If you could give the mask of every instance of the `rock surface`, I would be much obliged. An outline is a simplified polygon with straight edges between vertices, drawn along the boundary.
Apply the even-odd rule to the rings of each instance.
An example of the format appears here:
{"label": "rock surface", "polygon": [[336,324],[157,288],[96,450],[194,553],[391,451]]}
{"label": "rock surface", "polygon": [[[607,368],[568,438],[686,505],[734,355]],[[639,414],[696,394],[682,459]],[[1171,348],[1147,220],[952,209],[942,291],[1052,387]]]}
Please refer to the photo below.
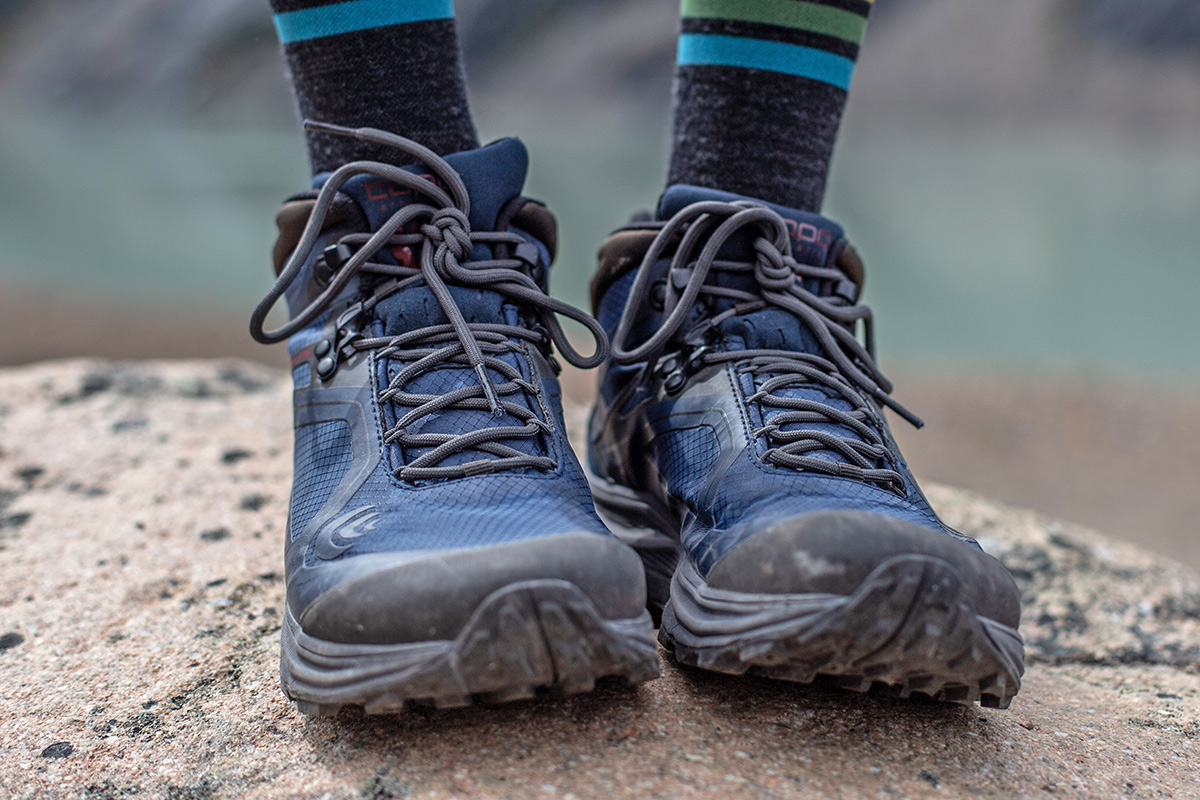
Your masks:
{"label": "rock surface", "polygon": [[278,692],[276,664],[283,597],[281,547],[290,473],[289,385],[279,373],[243,362],[120,363],[75,360],[0,371],[0,798],[420,797],[783,796],[1200,797],[1200,579],[1182,567],[1094,533],[948,488],[932,487],[931,498],[950,523],[978,538],[1010,567],[1023,589],[1030,664],[1024,688],[1008,712],[896,701],[831,690],[693,672],[664,659],[664,678],[637,689],[603,684],[595,694],[497,707],[370,717],[354,712],[308,722]]}

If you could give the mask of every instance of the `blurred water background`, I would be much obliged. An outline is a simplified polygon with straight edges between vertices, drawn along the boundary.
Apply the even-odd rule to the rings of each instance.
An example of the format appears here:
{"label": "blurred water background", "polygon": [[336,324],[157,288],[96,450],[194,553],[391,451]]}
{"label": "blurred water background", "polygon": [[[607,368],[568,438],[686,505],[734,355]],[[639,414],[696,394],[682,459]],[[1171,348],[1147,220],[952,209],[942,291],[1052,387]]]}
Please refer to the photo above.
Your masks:
{"label": "blurred water background", "polygon": [[[918,472],[1074,518],[1200,563],[1200,322],[1200,2],[1190,0],[879,0],[859,63],[832,173],[826,211],[844,224],[869,264],[866,298],[876,312],[882,363],[900,382],[899,396],[932,423],[926,433],[898,432]],[[269,285],[273,214],[280,200],[308,182],[304,147],[265,0],[73,0],[0,0],[0,365],[62,355],[242,355],[281,364],[281,355],[255,347],[244,332],[248,311]],[[677,0],[457,0],[474,111],[482,136],[520,135],[533,153],[529,193],[548,201],[563,226],[554,293],[584,305],[594,248],[634,210],[654,205],[665,171]]]}

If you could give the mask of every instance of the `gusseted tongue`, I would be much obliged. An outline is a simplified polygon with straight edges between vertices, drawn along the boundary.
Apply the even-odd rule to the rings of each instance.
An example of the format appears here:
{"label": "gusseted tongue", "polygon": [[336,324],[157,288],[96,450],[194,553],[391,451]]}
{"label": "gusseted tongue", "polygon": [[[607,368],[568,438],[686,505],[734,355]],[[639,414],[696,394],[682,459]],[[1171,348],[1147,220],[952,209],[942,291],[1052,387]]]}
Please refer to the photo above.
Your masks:
{"label": "gusseted tongue", "polygon": [[[528,167],[528,154],[522,142],[510,137],[475,150],[448,155],[444,160],[462,177],[470,202],[469,221],[473,232],[493,231],[501,209],[522,191]],[[420,284],[392,294],[380,302],[374,311],[386,337],[450,322],[430,287]],[[411,190],[373,175],[363,175],[348,181],[340,190],[358,201],[373,231],[406,204],[429,199],[417,197]],[[424,416],[407,427],[411,434],[456,434],[498,426],[520,427],[522,423],[512,417],[494,418],[489,411],[450,409]],[[467,323],[518,324],[517,310],[498,292],[450,285],[449,291]],[[403,390],[411,394],[439,395],[479,383],[476,374],[468,367],[444,363],[408,381]],[[507,446],[531,455],[542,455],[542,447],[536,439],[504,441]],[[477,460],[484,455],[472,449],[441,460],[439,466],[453,466]],[[403,366],[400,362],[387,358],[381,380],[386,385]],[[489,247],[477,244],[472,257],[476,260],[493,258]],[[428,179],[436,180],[423,164],[403,168]],[[514,355],[498,356],[523,373],[528,371]],[[505,400],[528,406],[530,402],[522,395],[509,394]],[[408,462],[427,451],[428,447],[409,450]],[[489,369],[492,380],[498,385],[504,383],[506,377]],[[391,260],[386,248],[379,255],[381,261]],[[407,409],[399,408],[398,416]]]}
{"label": "gusseted tongue", "polygon": [[[506,138],[477,149],[448,155],[444,159],[462,178],[468,193],[470,207],[468,215],[472,231],[494,231],[497,218],[504,205],[521,193],[528,168],[528,155],[525,146],[516,138]],[[377,318],[382,321],[385,335],[395,335],[426,326],[445,324],[448,320],[431,291],[422,285],[395,294],[381,302],[376,311]],[[346,182],[340,191],[352,197],[363,210],[371,230],[376,230],[403,206],[415,202],[429,202],[428,198],[418,197],[412,190],[374,175],[360,175]],[[449,288],[468,322],[493,323],[504,321],[503,297],[494,292],[456,287]],[[402,167],[407,171],[437,182],[423,163]],[[475,248],[473,259],[491,258],[489,249],[482,245]],[[386,249],[378,255],[382,261],[389,262],[392,256]],[[317,176],[317,185],[328,176]]]}
{"label": "gusseted tongue", "polygon": [[[690,204],[705,201],[731,202],[750,199],[776,211],[786,222],[791,239],[792,255],[800,263],[817,266],[826,265],[830,247],[845,235],[841,226],[819,215],[756,200],[731,193],[685,185],[669,187],[660,200],[659,217],[666,220]],[[787,350],[824,355],[817,339],[801,320],[781,308],[770,307],[726,320],[718,327],[729,348]],[[814,400],[848,412],[853,409],[844,400],[818,388],[805,386],[784,388],[776,392],[779,396]],[[732,260],[753,260],[753,231],[747,231],[732,238],[717,256]],[[806,423],[803,428],[827,431],[837,436],[861,439],[856,433],[847,427],[830,423]],[[722,285],[746,289],[755,280],[749,275],[720,274],[713,279]],[[805,455],[833,461],[846,461],[840,455],[828,450],[814,450]],[[781,409],[763,408],[763,420],[768,421],[780,413]],[[757,380],[745,375],[744,380],[760,384],[771,375],[758,375]],[[783,426],[784,431],[801,426],[792,424]],[[748,394],[755,390],[746,386]]]}

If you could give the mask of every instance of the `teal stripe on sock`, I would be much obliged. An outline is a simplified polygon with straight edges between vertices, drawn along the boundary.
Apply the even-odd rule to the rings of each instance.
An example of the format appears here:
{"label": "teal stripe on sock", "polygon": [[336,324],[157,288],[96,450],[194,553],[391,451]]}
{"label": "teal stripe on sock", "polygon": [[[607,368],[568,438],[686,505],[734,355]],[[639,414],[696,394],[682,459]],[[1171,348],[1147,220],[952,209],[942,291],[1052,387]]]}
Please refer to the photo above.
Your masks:
{"label": "teal stripe on sock", "polygon": [[454,18],[453,0],[350,0],[346,2],[276,14],[274,20],[280,41],[285,44],[352,32],[413,22]]}
{"label": "teal stripe on sock", "polygon": [[704,65],[727,66],[765,70],[807,78],[848,90],[855,62],[850,59],[821,50],[792,44],[752,38],[698,33],[680,35],[678,46],[678,64],[683,65]]}

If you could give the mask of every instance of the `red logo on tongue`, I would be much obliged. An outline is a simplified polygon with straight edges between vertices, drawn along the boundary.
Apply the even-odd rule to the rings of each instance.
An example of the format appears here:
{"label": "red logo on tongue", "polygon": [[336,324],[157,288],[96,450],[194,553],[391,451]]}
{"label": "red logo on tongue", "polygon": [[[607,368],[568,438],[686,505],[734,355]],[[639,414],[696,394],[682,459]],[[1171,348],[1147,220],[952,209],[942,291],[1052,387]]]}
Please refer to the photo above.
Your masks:
{"label": "red logo on tongue", "polygon": [[822,252],[822,256],[832,243],[832,238],[831,234],[810,223],[800,223],[791,219],[784,220],[794,247],[801,250],[806,250],[811,246],[817,246]]}

